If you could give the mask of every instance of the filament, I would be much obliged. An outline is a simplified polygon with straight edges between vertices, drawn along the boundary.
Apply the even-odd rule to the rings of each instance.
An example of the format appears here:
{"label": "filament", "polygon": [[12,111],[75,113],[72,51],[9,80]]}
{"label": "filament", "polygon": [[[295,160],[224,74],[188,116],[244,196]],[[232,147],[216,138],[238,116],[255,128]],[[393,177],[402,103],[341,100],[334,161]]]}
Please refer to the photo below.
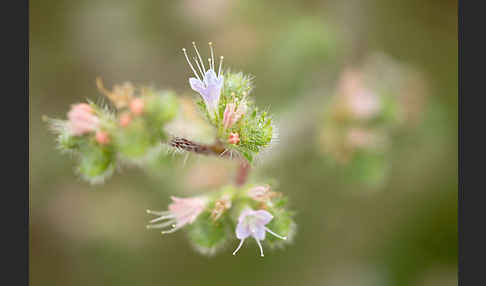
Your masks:
{"label": "filament", "polygon": [[219,68],[218,75],[218,79],[221,73],[222,66],[224,57],[222,55],[220,58]]}
{"label": "filament", "polygon": [[191,68],[193,72],[200,81],[201,81],[200,77],[199,76],[191,63],[187,55],[186,49],[184,47],[182,50],[185,56],[186,60]]}
{"label": "filament", "polygon": [[259,247],[260,251],[261,257],[264,257],[263,249],[261,244],[259,240],[255,238],[256,241]]}
{"label": "filament", "polygon": [[201,63],[202,68],[205,74],[205,71],[206,73],[205,67],[199,52],[196,46],[195,42],[192,42],[194,48]]}
{"label": "filament", "polygon": [[264,227],[266,231],[275,236],[278,238],[285,240],[287,239],[287,237],[281,236],[272,231],[266,227]]}
{"label": "filament", "polygon": [[[214,52],[212,42],[209,42],[209,45],[211,53],[211,60],[213,72],[215,70],[214,63]],[[211,64],[210,67],[211,69]]]}
{"label": "filament", "polygon": [[235,254],[239,251],[243,244],[245,239],[241,239],[243,240],[240,240],[240,242],[236,249],[233,253],[233,255],[237,255]]}

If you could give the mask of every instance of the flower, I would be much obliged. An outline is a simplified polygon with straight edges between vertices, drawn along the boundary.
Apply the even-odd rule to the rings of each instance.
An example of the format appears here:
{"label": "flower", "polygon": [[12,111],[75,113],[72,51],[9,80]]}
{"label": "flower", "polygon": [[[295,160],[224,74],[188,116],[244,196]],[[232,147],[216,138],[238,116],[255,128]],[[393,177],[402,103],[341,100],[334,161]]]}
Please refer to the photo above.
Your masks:
{"label": "flower", "polygon": [[131,112],[135,115],[139,115],[143,113],[144,107],[144,100],[140,98],[134,98],[134,99],[130,101],[129,107]]}
{"label": "flower", "polygon": [[234,256],[238,252],[247,237],[252,236],[256,241],[260,249],[260,253],[262,257],[264,256],[263,249],[260,241],[264,240],[266,232],[268,232],[273,235],[281,239],[288,239],[285,237],[283,237],[275,233],[266,227],[265,225],[269,223],[274,217],[268,212],[264,210],[260,210],[244,209],[241,213],[238,219],[238,223],[235,231],[238,239],[240,239],[240,243],[233,253]]}
{"label": "flower", "polygon": [[239,134],[237,133],[232,132],[232,134],[231,132],[228,138],[228,143],[231,144],[235,145],[239,143],[240,141]]}
{"label": "flower", "polygon": [[105,145],[109,144],[111,140],[109,134],[107,132],[103,131],[97,131],[95,135],[95,138],[97,142],[101,145]]}
{"label": "flower", "polygon": [[211,213],[211,217],[214,221],[218,220],[225,211],[231,208],[232,204],[230,197],[227,195],[223,195],[220,199],[216,200],[214,208]]}
{"label": "flower", "polygon": [[157,215],[160,217],[154,219],[149,222],[153,223],[161,221],[166,221],[158,224],[153,224],[147,225],[147,228],[162,228],[171,227],[170,229],[162,231],[162,234],[172,233],[181,228],[187,224],[193,223],[206,206],[207,202],[206,198],[200,197],[180,198],[172,196],[171,198],[173,201],[169,206],[169,211],[157,211],[147,210],[147,213]]}
{"label": "flower", "polygon": [[366,87],[363,76],[359,71],[351,70],[346,70],[342,75],[340,80],[339,87],[345,101],[345,103],[353,116],[359,119],[368,119],[377,115],[381,109],[381,103],[378,95]]}
{"label": "flower", "polygon": [[124,113],[120,116],[119,121],[120,125],[123,127],[125,127],[129,125],[132,119],[131,114],[127,112],[125,113]]}
{"label": "flower", "polygon": [[112,91],[105,89],[101,78],[98,77],[96,80],[97,87],[99,91],[109,98],[110,101],[114,104],[116,108],[120,109],[126,107],[134,97],[135,87],[130,82],[126,82],[121,85],[114,85]]}
{"label": "flower", "polygon": [[257,186],[250,189],[247,194],[251,198],[256,201],[261,202],[268,202],[274,197],[278,195],[278,193],[271,191],[269,185],[264,185],[266,186]]}
{"label": "flower", "polygon": [[246,101],[242,100],[240,103],[237,108],[235,103],[228,103],[226,106],[223,117],[223,124],[225,129],[230,128],[233,124],[237,122],[241,116],[245,114],[247,109]]}
{"label": "flower", "polygon": [[214,54],[213,47],[211,41],[209,44],[211,52],[211,58],[208,59],[210,69],[206,70],[204,63],[194,42],[193,41],[193,46],[198,56],[193,58],[198,68],[199,74],[196,70],[189,59],[185,47],[182,50],[191,69],[196,77],[189,78],[189,82],[192,89],[200,94],[204,101],[210,117],[213,118],[218,109],[218,105],[223,85],[224,78],[221,73],[223,57],[220,57],[220,61],[218,74],[216,75],[215,69]]}
{"label": "flower", "polygon": [[71,131],[75,136],[79,136],[94,131],[98,128],[100,119],[94,114],[94,110],[89,104],[83,103],[73,105],[71,109],[68,113],[69,127]]}

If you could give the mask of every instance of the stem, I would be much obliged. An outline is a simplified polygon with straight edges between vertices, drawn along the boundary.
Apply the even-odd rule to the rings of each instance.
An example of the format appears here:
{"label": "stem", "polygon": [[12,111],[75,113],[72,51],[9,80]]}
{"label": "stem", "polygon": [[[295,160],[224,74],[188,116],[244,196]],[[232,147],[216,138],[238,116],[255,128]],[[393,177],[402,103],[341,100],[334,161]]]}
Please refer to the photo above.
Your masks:
{"label": "stem", "polygon": [[175,137],[170,139],[168,143],[171,146],[175,148],[189,152],[193,152],[198,154],[207,155],[214,155],[218,156],[227,157],[227,155],[222,153],[226,150],[224,146],[219,142],[209,145],[205,145],[194,142],[184,138],[179,137]]}
{"label": "stem", "polygon": [[250,169],[250,165],[246,160],[241,162],[237,170],[236,178],[235,179],[235,183],[238,187],[243,185],[246,183]]}
{"label": "stem", "polygon": [[[185,151],[203,155],[211,155],[228,158],[231,158],[230,153],[226,151],[223,144],[219,141],[213,144],[209,145],[205,145],[194,142],[184,138],[178,137],[174,137],[169,140],[168,144],[173,147]],[[237,170],[235,181],[236,186],[241,186],[245,184],[247,180],[250,169],[250,165],[247,160],[242,159],[240,163]]]}

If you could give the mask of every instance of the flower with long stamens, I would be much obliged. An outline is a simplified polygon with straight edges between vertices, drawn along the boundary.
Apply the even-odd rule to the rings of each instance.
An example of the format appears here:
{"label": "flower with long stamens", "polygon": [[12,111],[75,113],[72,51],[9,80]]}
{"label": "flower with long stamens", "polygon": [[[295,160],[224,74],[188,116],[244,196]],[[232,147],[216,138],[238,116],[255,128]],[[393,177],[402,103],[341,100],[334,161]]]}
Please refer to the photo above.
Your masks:
{"label": "flower with long stamens", "polygon": [[273,235],[281,239],[287,240],[287,238],[279,235],[268,229],[265,225],[269,223],[274,217],[268,212],[264,210],[260,210],[244,209],[241,213],[238,219],[238,223],[235,231],[237,237],[240,241],[239,245],[233,253],[233,255],[237,255],[236,254],[244,243],[245,239],[251,236],[255,239],[259,247],[261,256],[264,257],[263,249],[261,243],[265,238],[266,231]]}
{"label": "flower with long stamens", "polygon": [[73,135],[78,136],[91,132],[96,131],[98,128],[100,121],[98,117],[94,114],[95,112],[93,108],[88,104],[84,103],[80,103],[72,106],[71,110],[68,112],[69,128]]}
{"label": "flower with long stamens", "polygon": [[188,56],[185,48],[182,49],[186,59],[191,69],[196,77],[189,78],[189,82],[192,89],[200,94],[204,101],[209,114],[213,118],[218,109],[218,105],[224,80],[224,77],[221,73],[223,57],[220,57],[219,69],[217,75],[215,70],[214,53],[213,47],[211,41],[209,44],[211,52],[211,58],[208,59],[209,67],[206,71],[206,68],[194,41],[193,46],[198,56],[193,58],[198,70],[195,69]]}
{"label": "flower with long stamens", "polygon": [[[172,196],[171,198],[173,201],[169,206],[167,211],[157,211],[147,210],[147,213],[152,214],[160,216],[150,221],[151,224],[147,225],[147,228],[166,228],[162,232],[162,234],[172,233],[181,228],[187,224],[193,223],[202,211],[203,211],[207,204],[207,199],[203,197],[180,198]],[[157,222],[161,223],[153,224]]]}

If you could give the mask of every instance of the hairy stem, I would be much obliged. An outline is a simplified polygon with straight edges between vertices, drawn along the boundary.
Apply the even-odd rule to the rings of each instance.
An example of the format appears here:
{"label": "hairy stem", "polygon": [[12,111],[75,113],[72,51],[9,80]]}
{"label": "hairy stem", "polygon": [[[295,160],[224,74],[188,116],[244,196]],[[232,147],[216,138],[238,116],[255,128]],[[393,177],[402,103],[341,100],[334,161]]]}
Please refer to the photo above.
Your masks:
{"label": "hairy stem", "polygon": [[168,144],[173,147],[184,151],[191,152],[204,155],[214,155],[218,156],[227,157],[224,146],[219,142],[209,145],[200,144],[181,137],[174,137],[169,140]]}
{"label": "hairy stem", "polygon": [[236,186],[241,186],[245,184],[247,180],[250,169],[250,164],[245,160],[246,161],[242,161],[239,165],[235,179],[235,182]]}

